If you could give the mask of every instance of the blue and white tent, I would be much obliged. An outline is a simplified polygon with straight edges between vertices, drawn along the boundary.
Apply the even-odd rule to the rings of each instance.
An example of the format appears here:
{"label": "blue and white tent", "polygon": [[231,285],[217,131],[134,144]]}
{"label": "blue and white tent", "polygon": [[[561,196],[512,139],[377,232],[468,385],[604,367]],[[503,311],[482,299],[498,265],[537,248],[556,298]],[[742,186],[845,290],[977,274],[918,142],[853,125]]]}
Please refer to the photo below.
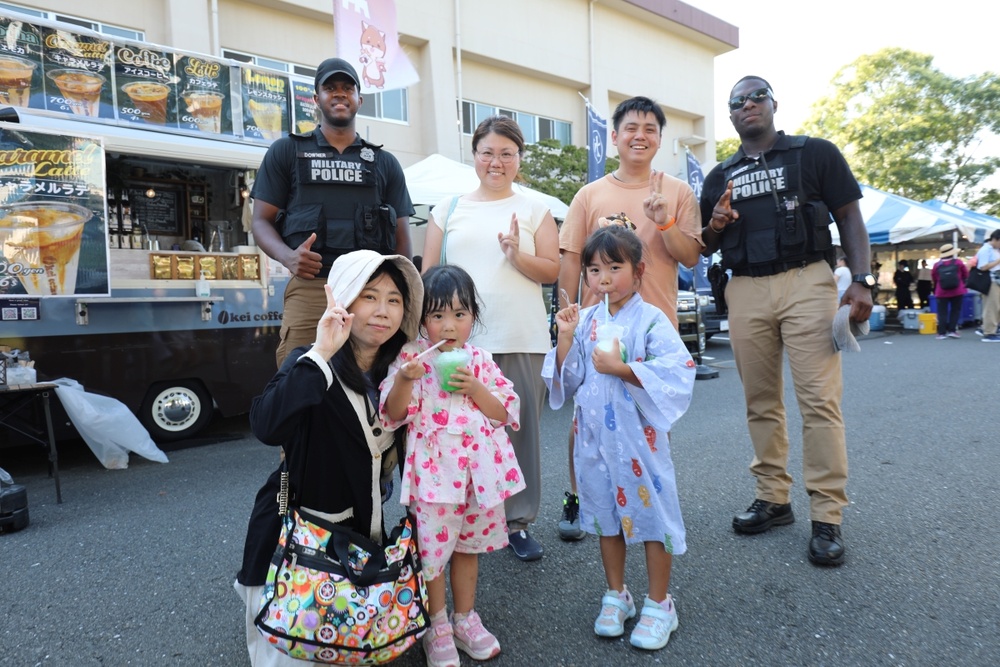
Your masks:
{"label": "blue and white tent", "polygon": [[995,229],[1000,229],[1000,218],[995,217],[943,202],[936,199],[925,201],[924,205],[946,214],[964,219],[971,225],[974,225],[973,234],[965,234],[968,241],[977,244],[983,244]]}
{"label": "blue and white tent", "polygon": [[[971,243],[988,235],[993,229],[1000,228],[1000,220],[983,216],[986,220],[976,219],[970,215],[958,215],[943,206],[932,206],[862,185],[863,198],[859,202],[872,245],[891,245],[944,242],[944,234],[957,234],[964,237]],[[834,223],[831,227],[835,243],[839,243],[839,233]]]}

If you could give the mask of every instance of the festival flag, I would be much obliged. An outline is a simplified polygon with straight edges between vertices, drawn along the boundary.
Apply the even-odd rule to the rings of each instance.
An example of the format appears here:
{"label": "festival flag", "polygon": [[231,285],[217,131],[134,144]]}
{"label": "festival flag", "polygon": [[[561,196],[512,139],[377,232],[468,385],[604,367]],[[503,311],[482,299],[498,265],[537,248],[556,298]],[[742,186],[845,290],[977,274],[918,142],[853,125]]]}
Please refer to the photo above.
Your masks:
{"label": "festival flag", "polygon": [[[704,179],[700,164],[689,148],[685,146],[687,179],[688,183],[694,192],[696,200],[700,202]],[[699,294],[712,294],[712,288],[707,276],[707,272],[711,263],[711,257],[700,256],[699,261],[693,272],[693,276],[695,291]]]}
{"label": "festival flag", "polygon": [[607,122],[594,108],[585,97],[587,112],[588,160],[588,182],[592,182],[603,177],[605,173],[606,156]]}
{"label": "festival flag", "polygon": [[417,72],[399,44],[394,0],[333,0],[333,10],[337,56],[351,63],[357,71],[360,79],[362,93],[380,92],[408,87],[420,81]]}

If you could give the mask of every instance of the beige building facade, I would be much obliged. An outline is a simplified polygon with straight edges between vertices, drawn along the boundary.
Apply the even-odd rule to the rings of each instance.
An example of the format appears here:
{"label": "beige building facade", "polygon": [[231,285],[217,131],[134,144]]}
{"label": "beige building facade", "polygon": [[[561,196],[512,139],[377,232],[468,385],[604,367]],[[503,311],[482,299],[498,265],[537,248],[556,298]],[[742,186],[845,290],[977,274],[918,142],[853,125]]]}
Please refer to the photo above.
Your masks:
{"label": "beige building facade", "polygon": [[[581,146],[586,144],[586,115],[582,94],[607,118],[622,99],[637,95],[652,97],[662,106],[668,121],[654,167],[673,174],[683,173],[685,144],[702,163],[714,162],[714,138],[710,135],[719,109],[713,106],[713,57],[738,47],[738,28],[676,0],[511,0],[500,4],[469,0],[395,0],[400,40],[421,81],[405,90],[367,95],[357,127],[362,136],[388,147],[405,167],[435,152],[463,162],[471,162],[470,133],[482,116],[495,111],[515,115],[530,141],[552,137]],[[0,11],[15,9],[39,11],[48,19],[72,21],[120,37],[133,33],[146,42],[217,57],[250,58],[259,66],[280,66],[309,80],[312,66],[335,53],[333,2],[363,5],[365,0],[98,0],[26,0],[19,2],[0,1]],[[463,100],[464,119],[458,118],[458,99]]]}

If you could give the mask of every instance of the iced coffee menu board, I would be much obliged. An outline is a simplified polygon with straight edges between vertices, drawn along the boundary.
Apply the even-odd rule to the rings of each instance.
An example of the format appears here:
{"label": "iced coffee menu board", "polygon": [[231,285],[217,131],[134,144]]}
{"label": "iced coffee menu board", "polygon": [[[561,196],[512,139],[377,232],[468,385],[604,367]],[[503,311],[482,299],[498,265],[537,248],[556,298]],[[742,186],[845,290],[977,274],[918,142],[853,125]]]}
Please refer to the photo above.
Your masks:
{"label": "iced coffee menu board", "polygon": [[105,200],[105,156],[102,144],[98,139],[27,130],[14,126],[0,128],[0,234],[0,296],[65,297],[77,295],[109,295],[108,246]]}
{"label": "iced coffee menu board", "polygon": [[243,114],[243,134],[245,138],[261,140],[269,142],[279,138],[288,131],[289,121],[289,78],[262,70],[245,67],[241,69],[241,79],[240,84]]}
{"label": "iced coffee menu board", "polygon": [[45,108],[43,73],[41,64],[42,42],[41,33],[37,27],[21,21],[0,17],[0,103],[16,107]]}
{"label": "iced coffee menu board", "polygon": [[178,101],[178,119],[180,128],[216,134],[232,135],[232,109],[230,97],[230,66],[222,62],[198,56],[175,54],[175,72],[177,79]]}
{"label": "iced coffee menu board", "polygon": [[116,105],[118,119],[158,126],[177,126],[176,94],[176,82],[173,55],[160,50],[126,44],[114,46],[114,61]]}
{"label": "iced coffee menu board", "polygon": [[150,44],[115,40],[83,30],[68,30],[46,21],[33,22],[0,13],[0,105],[44,109],[84,118],[110,119],[151,130],[160,129],[241,137],[269,143],[294,128],[302,131],[315,121],[311,82],[297,82],[293,93],[291,79],[278,73],[200,55],[183,53]]}
{"label": "iced coffee menu board", "polygon": [[43,65],[45,76],[45,108],[84,117],[115,118],[112,78],[113,44],[106,39],[43,27]]}

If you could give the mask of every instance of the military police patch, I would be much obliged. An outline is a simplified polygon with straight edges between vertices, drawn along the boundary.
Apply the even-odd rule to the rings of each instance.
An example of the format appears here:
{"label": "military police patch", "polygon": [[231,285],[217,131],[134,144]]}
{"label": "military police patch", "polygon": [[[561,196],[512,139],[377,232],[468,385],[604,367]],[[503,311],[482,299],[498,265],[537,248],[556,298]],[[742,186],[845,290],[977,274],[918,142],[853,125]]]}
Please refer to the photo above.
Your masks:
{"label": "military police patch", "polygon": [[360,152],[360,157],[361,159],[369,162],[373,162],[375,157],[374,151],[368,147],[363,147]]}

